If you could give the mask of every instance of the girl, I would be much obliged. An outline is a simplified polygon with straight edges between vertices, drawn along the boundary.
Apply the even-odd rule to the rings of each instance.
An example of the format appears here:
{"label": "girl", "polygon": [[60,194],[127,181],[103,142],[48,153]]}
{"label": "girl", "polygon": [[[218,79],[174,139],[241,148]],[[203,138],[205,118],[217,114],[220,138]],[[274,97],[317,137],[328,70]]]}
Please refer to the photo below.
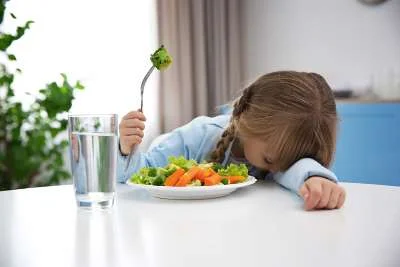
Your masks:
{"label": "girl", "polygon": [[125,170],[128,155],[132,147],[142,141],[145,117],[141,112],[131,112],[124,116],[120,124],[120,154],[118,160],[118,180],[123,183],[134,173],[144,166],[163,166],[167,164],[168,157],[181,155],[198,161],[209,160],[223,164],[236,163],[246,163],[249,167],[249,173],[257,178],[271,178],[283,186],[299,194],[304,200],[306,210],[341,208],[345,199],[345,190],[338,185],[336,176],[328,169],[333,159],[336,140],[337,117],[335,101],[331,90],[324,78],[317,74],[291,71],[282,71],[265,74],[243,91],[242,95],[234,102],[232,113],[213,117],[198,117],[186,125],[157,138],[146,153],[134,153],[130,166]]}

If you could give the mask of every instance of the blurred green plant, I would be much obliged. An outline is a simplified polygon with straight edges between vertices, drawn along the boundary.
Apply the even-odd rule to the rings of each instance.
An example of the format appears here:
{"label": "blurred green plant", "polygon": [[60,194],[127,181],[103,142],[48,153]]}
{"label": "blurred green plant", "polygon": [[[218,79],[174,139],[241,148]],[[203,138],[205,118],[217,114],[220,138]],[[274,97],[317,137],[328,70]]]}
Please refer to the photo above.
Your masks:
{"label": "blurred green plant", "polygon": [[[33,21],[28,21],[22,26],[17,26],[15,34],[4,33],[1,26],[6,12],[6,4],[0,0],[0,55],[1,59],[0,66],[0,190],[4,190],[56,184],[70,177],[69,171],[65,170],[64,155],[68,142],[61,134],[67,129],[67,120],[64,113],[71,107],[75,91],[85,88],[78,81],[72,86],[64,73],[62,75],[62,83],[52,82],[46,85],[36,96],[31,95],[35,101],[25,110],[22,103],[15,98],[13,84],[15,75],[20,75],[22,71],[17,68],[13,71],[5,65],[17,60],[15,55],[8,53],[8,50],[14,42],[21,38],[30,27]],[[16,19],[15,14],[10,14],[11,19]]]}

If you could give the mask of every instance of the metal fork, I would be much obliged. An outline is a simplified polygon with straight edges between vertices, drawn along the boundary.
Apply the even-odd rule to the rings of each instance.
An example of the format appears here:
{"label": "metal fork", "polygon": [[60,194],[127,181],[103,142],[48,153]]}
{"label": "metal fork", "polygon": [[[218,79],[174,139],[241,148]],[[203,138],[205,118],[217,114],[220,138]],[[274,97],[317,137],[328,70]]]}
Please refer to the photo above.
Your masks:
{"label": "metal fork", "polygon": [[[154,64],[148,71],[142,81],[140,89],[141,95],[141,102],[140,109],[139,111],[143,113],[143,98],[144,88],[147,81],[149,77],[155,68]],[[125,172],[128,168],[131,160],[132,155],[136,152],[138,145],[134,145],[134,146],[131,151],[128,157],[127,163],[125,167]]]}

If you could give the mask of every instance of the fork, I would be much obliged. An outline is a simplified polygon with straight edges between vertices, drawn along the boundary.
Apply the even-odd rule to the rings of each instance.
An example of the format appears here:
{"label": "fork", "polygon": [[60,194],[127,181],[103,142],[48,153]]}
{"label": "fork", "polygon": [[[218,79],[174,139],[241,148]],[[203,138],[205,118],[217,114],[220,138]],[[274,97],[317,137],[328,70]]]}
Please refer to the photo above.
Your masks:
{"label": "fork", "polygon": [[[143,113],[143,98],[144,88],[147,81],[149,77],[153,71],[155,67],[154,64],[148,71],[142,81],[140,89],[141,96],[141,100],[140,109],[139,111]],[[136,152],[138,145],[134,145],[134,147],[132,148],[130,153],[128,157],[127,163],[125,167],[125,172],[128,168],[132,157],[132,155]]]}

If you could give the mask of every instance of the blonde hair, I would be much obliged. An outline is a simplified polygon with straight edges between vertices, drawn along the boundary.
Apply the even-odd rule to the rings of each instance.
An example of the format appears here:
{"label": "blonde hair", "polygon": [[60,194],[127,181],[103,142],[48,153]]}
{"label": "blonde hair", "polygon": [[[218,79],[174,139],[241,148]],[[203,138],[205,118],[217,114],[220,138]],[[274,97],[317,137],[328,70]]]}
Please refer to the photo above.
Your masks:
{"label": "blonde hair", "polygon": [[326,167],[330,166],[334,156],[336,141],[336,131],[338,119],[334,97],[331,89],[323,77],[318,74],[292,71],[280,71],[263,75],[243,91],[241,96],[234,101],[231,121],[225,130],[211,155],[211,160],[215,162],[222,162],[227,148],[236,135],[259,139],[265,141],[276,154],[277,158],[274,159],[274,164],[279,171],[284,171],[301,158],[309,157],[314,159]]}

